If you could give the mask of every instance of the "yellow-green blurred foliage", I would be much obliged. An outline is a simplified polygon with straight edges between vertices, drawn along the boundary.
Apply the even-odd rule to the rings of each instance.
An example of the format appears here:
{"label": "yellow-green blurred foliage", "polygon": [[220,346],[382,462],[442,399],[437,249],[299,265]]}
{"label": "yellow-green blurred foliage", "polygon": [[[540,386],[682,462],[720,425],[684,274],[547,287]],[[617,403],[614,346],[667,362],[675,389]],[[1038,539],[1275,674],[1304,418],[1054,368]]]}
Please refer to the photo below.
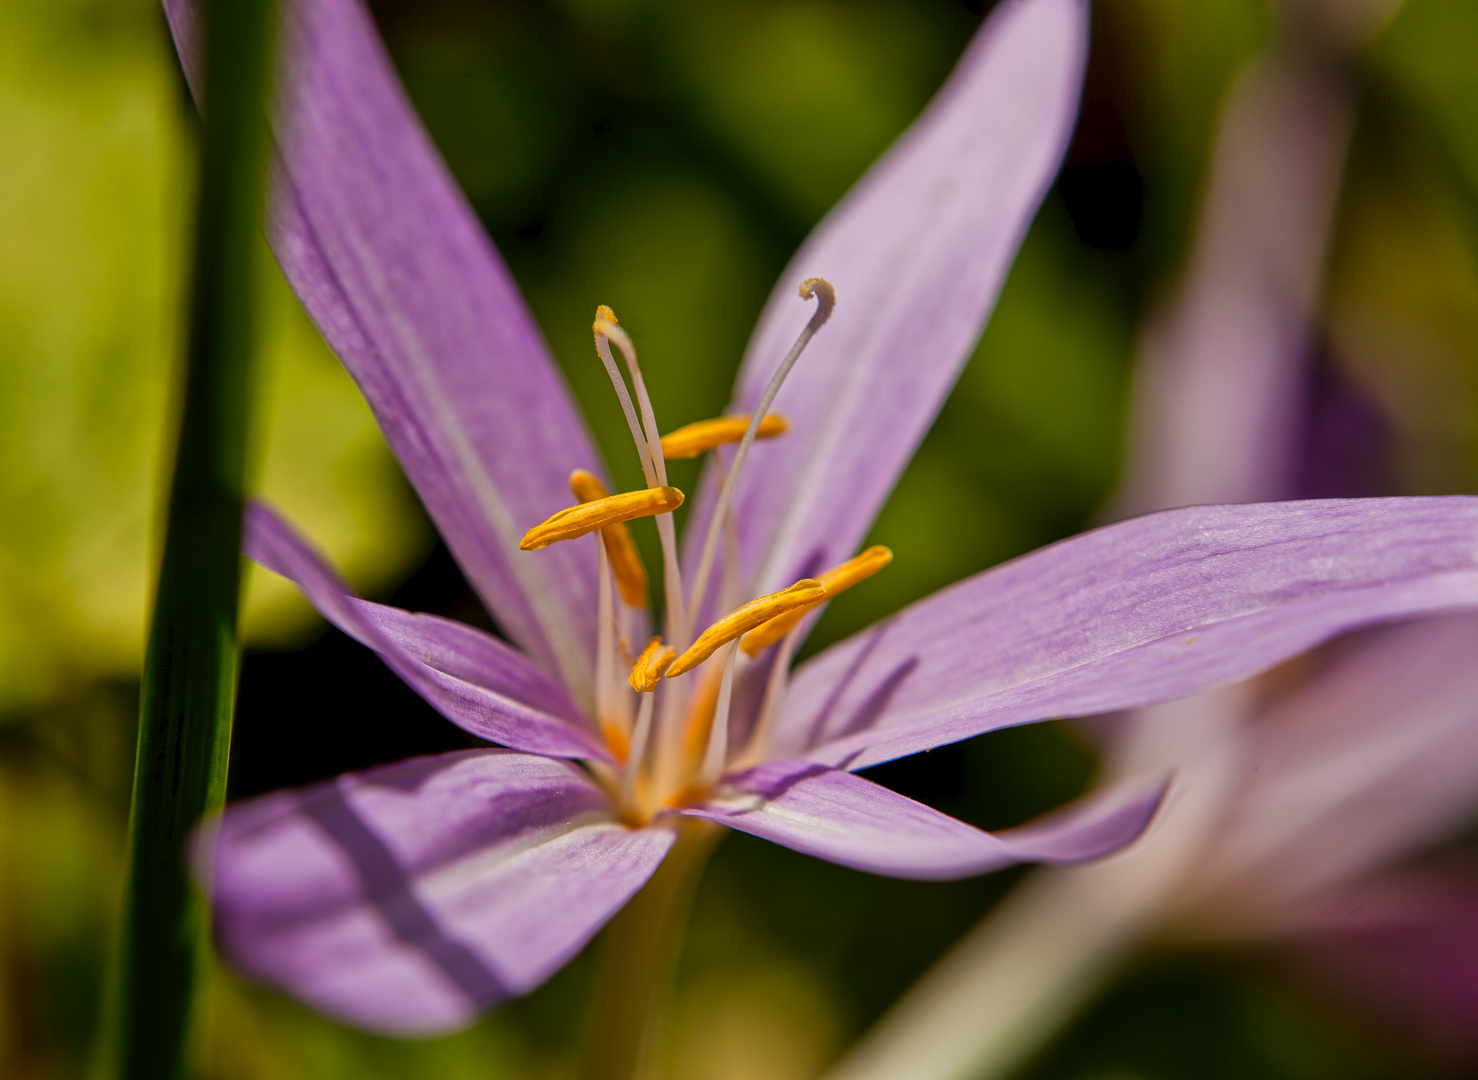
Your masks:
{"label": "yellow-green blurred foliage", "polygon": [[[150,0],[12,0],[0,8],[0,290],[0,615],[0,715],[45,701],[91,677],[128,677],[140,663],[169,423],[170,378],[177,364],[191,194],[192,129],[158,9]],[[425,544],[426,530],[364,402],[264,258],[267,299],[256,432],[261,490],[310,531],[354,581],[371,588],[399,576]],[[301,629],[310,615],[281,585],[254,588],[248,627],[259,637],[280,637]]]}
{"label": "yellow-green blurred foliage", "polygon": [[[141,659],[171,421],[171,382],[178,363],[194,149],[191,115],[157,5],[149,0],[9,0],[0,6],[0,634],[0,1075],[10,1078],[80,1075],[94,1038],[102,963],[119,888],[136,693],[131,687]],[[287,290],[264,251],[265,313],[253,454],[260,489],[312,533],[356,584],[372,589],[402,577],[427,547],[429,532],[360,395]],[[251,589],[247,625],[256,640],[290,641],[317,620],[286,584],[261,574]]]}

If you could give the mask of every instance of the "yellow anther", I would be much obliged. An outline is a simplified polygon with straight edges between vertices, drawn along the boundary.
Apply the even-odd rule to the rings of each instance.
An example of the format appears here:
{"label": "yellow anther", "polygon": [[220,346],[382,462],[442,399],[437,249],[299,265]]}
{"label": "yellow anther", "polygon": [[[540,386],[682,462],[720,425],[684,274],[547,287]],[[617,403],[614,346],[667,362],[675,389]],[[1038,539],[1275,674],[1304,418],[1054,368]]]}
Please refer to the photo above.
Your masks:
{"label": "yellow anther", "polygon": [[[701,421],[680,428],[662,437],[661,446],[666,459],[686,459],[696,457],[721,445],[739,442],[743,437],[751,420],[750,415],[736,415]],[[756,434],[757,439],[768,439],[784,434],[788,429],[788,422],[781,415],[769,413],[761,421]]]}
{"label": "yellow anther", "polygon": [[[627,527],[622,522],[602,527],[601,534],[605,548],[620,595],[628,606],[639,608],[647,606],[648,577],[643,562]],[[598,477],[587,471],[578,469],[571,473],[570,484],[573,495],[583,503],[589,503],[608,497],[608,491]]]}
{"label": "yellow anther", "polygon": [[618,320],[613,310],[608,305],[599,305],[597,309],[595,322],[592,329],[596,333],[601,333],[605,327],[603,324],[610,325],[618,324]]}
{"label": "yellow anther", "polygon": [[639,693],[651,693],[676,658],[676,651],[670,648],[664,648],[660,637],[654,636],[637,659],[628,678],[628,684]]}
{"label": "yellow anther", "polygon": [[[826,598],[845,590],[878,572],[893,560],[891,549],[880,545],[871,547],[849,560],[819,575],[818,579],[826,591]],[[741,647],[750,658],[785,637],[800,621],[816,601],[803,607],[798,607],[759,626],[744,637]]]}
{"label": "yellow anther", "polygon": [[683,493],[674,487],[664,486],[617,494],[561,510],[527,532],[518,546],[523,550],[536,550],[560,541],[576,538],[617,523],[668,512],[680,506],[684,500]]}
{"label": "yellow anther", "polygon": [[711,656],[718,648],[764,623],[795,608],[807,606],[826,598],[826,589],[817,580],[803,579],[785,589],[753,600],[715,622],[702,633],[690,648],[679,657],[667,671],[667,677],[672,678],[696,667]]}

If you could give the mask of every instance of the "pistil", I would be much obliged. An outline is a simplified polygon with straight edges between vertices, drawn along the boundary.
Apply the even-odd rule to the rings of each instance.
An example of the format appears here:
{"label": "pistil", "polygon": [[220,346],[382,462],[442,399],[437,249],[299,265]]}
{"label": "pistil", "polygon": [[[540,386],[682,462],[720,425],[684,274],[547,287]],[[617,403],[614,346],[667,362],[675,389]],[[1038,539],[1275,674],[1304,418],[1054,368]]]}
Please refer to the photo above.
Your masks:
{"label": "pistil", "polygon": [[704,789],[713,785],[723,773],[727,759],[729,719],[738,643],[736,638],[728,646],[725,652],[722,675],[716,710],[710,730],[708,744],[703,765],[698,775],[698,785]]}
{"label": "pistil", "polygon": [[[654,413],[641,373],[634,345],[609,307],[601,305],[592,327],[597,351],[618,394],[650,488],[667,485],[666,469]],[[669,637],[680,644],[685,643],[687,634],[682,579],[678,560],[674,522],[669,514],[659,516],[656,523],[663,553],[665,590],[667,600]],[[640,424],[611,351],[612,341],[619,348],[626,363],[641,412]]]}
{"label": "pistil", "polygon": [[689,622],[696,622],[701,610],[717,551],[718,542],[740,472],[768,411],[789,372],[813,336],[829,318],[836,301],[834,288],[822,278],[810,278],[800,286],[800,296],[804,299],[817,298],[817,308],[789,351],[776,370],[750,417],[749,424],[729,466],[709,523],[687,608]]}

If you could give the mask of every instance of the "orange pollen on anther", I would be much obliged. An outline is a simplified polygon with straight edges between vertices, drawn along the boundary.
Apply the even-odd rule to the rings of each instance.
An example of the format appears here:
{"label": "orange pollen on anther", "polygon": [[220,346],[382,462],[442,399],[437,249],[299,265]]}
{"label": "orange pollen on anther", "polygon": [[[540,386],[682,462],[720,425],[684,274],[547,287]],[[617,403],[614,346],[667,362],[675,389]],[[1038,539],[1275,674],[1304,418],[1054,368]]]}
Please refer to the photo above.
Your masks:
{"label": "orange pollen on anther", "polygon": [[[661,437],[661,448],[666,459],[690,459],[719,446],[741,441],[751,421],[751,416],[746,414],[723,417],[695,422]],[[756,433],[757,439],[770,439],[786,433],[789,426],[784,417],[770,412],[761,420]]]}
{"label": "orange pollen on anther", "polygon": [[[601,528],[601,534],[614,578],[623,601],[631,608],[644,608],[647,602],[648,575],[628,528],[622,522]],[[570,487],[575,497],[583,503],[590,503],[608,497],[608,490],[598,477],[584,469],[576,469],[570,475]]]}
{"label": "orange pollen on anther", "polygon": [[676,677],[696,667],[711,656],[718,648],[777,616],[796,608],[817,602],[826,596],[826,590],[819,582],[812,579],[802,579],[785,589],[753,600],[718,620],[707,628],[686,652],[679,657],[667,671],[667,678]]}
{"label": "orange pollen on anther", "polygon": [[628,685],[639,693],[651,693],[677,656],[675,650],[664,647],[660,637],[654,636],[649,642],[635,662],[628,678]]}
{"label": "orange pollen on anther", "polygon": [[616,494],[561,510],[527,532],[518,546],[523,550],[537,550],[553,543],[576,538],[618,523],[669,512],[681,505],[684,500],[683,493],[673,486],[663,486]]}
{"label": "orange pollen on anther", "polygon": [[[845,590],[875,574],[893,561],[893,553],[885,546],[878,545],[869,548],[843,563],[826,571],[817,578],[826,591],[825,599]],[[752,657],[785,637],[818,601],[796,608],[767,622],[745,635],[740,646],[747,655]]]}

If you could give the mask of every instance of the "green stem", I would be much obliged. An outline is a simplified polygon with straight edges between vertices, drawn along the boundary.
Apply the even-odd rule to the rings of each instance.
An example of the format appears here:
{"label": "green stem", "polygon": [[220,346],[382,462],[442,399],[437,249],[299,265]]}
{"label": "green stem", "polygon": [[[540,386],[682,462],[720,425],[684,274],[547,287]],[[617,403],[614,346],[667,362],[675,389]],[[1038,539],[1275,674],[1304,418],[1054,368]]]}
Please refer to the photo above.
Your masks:
{"label": "green stem", "polygon": [[657,1041],[659,1025],[698,880],[711,852],[725,831],[719,826],[696,820],[683,823],[673,849],[645,887],[609,923],[598,944],[584,1080],[635,1080],[650,1073],[650,1056]]}
{"label": "green stem", "polygon": [[255,311],[253,282],[266,150],[265,120],[274,0],[212,0],[204,5],[204,126],[181,424],[167,514],[167,530],[143,676],[139,737],[130,820],[128,878],[117,979],[117,1075],[123,1080],[175,1080],[185,1072],[187,1038],[205,942],[208,912],[186,875],[185,847],[191,828],[224,798],[238,658],[237,627],[245,449]]}

